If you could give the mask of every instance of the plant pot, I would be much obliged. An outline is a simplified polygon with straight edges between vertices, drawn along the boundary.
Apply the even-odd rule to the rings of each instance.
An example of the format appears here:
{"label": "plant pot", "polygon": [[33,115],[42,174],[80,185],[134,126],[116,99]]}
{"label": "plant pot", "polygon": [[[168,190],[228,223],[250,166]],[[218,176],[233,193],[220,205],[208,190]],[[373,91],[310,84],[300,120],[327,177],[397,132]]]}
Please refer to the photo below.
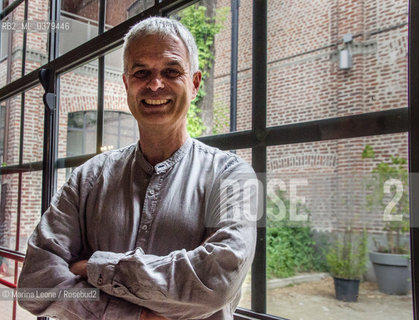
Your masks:
{"label": "plant pot", "polygon": [[334,277],[334,282],[336,299],[347,302],[356,302],[358,297],[359,291],[359,286],[360,280],[352,279],[348,279],[338,278]]}
{"label": "plant pot", "polygon": [[408,255],[374,252],[370,252],[370,259],[373,265],[379,290],[384,293],[392,295],[404,295],[408,294],[411,288],[410,281],[411,276],[410,271],[410,260]]}

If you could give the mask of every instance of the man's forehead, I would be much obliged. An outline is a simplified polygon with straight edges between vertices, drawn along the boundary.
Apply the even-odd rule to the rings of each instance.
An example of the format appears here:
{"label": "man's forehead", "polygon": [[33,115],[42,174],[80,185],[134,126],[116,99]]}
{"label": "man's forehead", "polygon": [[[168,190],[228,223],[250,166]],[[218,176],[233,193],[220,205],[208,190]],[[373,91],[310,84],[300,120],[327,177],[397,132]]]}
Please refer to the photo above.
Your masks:
{"label": "man's forehead", "polygon": [[127,56],[129,64],[137,66],[146,66],[158,62],[165,65],[172,66],[178,65],[181,66],[189,65],[188,54],[186,48],[183,43],[179,38],[171,37],[170,38],[157,35],[149,35],[147,36],[141,36],[132,41],[130,46],[128,49],[128,54]]}
{"label": "man's forehead", "polygon": [[187,48],[183,42],[178,36],[174,35],[147,34],[145,35],[139,35],[132,39],[129,46],[129,49],[150,49],[148,48],[157,49],[161,49],[161,50],[173,48],[173,50],[176,46],[177,51],[181,50],[187,52]]}

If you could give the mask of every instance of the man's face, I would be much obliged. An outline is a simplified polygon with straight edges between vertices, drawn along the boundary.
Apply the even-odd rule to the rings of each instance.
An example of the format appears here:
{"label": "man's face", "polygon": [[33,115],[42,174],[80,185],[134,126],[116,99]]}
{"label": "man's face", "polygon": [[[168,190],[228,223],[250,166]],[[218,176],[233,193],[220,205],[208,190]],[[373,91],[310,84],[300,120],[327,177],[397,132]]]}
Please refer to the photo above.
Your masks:
{"label": "man's face", "polygon": [[197,72],[192,76],[190,72],[189,56],[186,48],[179,38],[170,36],[162,38],[156,35],[149,35],[135,40],[128,49],[127,60],[127,72],[122,76],[127,93],[127,100],[131,112],[136,119],[140,127],[170,126],[178,127],[186,123],[186,114],[191,101],[196,97],[201,79],[201,73]]}

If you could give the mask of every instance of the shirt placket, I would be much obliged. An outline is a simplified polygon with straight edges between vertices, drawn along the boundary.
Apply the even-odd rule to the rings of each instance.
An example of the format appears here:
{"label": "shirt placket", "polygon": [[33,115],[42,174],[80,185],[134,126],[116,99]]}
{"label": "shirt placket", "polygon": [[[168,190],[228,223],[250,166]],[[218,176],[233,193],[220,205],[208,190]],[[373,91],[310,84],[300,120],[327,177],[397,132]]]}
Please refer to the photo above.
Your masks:
{"label": "shirt placket", "polygon": [[138,233],[136,247],[141,247],[145,253],[147,250],[153,221],[155,217],[157,204],[159,197],[163,180],[163,176],[162,172],[158,173],[154,173],[151,178],[146,191],[144,201],[143,209],[139,228]]}

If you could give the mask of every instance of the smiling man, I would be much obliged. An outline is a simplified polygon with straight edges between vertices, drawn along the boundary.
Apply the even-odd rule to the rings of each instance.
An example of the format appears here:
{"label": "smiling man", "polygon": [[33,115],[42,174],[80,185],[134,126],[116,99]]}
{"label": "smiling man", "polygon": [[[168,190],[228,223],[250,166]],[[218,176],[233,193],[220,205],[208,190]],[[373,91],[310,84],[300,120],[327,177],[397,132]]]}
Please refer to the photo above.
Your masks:
{"label": "smiling man", "polygon": [[164,18],[149,18],[135,25],[125,37],[123,81],[126,89],[129,108],[138,123],[141,138],[137,144],[96,156],[74,171],[71,177],[55,196],[29,241],[25,263],[19,281],[19,288],[100,289],[100,299],[96,301],[84,300],[23,300],[18,302],[34,314],[56,317],[60,319],[232,319],[240,297],[240,288],[253,259],[255,240],[255,219],[257,204],[257,192],[253,189],[243,190],[244,185],[254,186],[255,175],[251,167],[235,155],[205,145],[189,137],[186,128],[186,115],[191,102],[196,96],[201,81],[196,44],[190,32],[178,22]]}

